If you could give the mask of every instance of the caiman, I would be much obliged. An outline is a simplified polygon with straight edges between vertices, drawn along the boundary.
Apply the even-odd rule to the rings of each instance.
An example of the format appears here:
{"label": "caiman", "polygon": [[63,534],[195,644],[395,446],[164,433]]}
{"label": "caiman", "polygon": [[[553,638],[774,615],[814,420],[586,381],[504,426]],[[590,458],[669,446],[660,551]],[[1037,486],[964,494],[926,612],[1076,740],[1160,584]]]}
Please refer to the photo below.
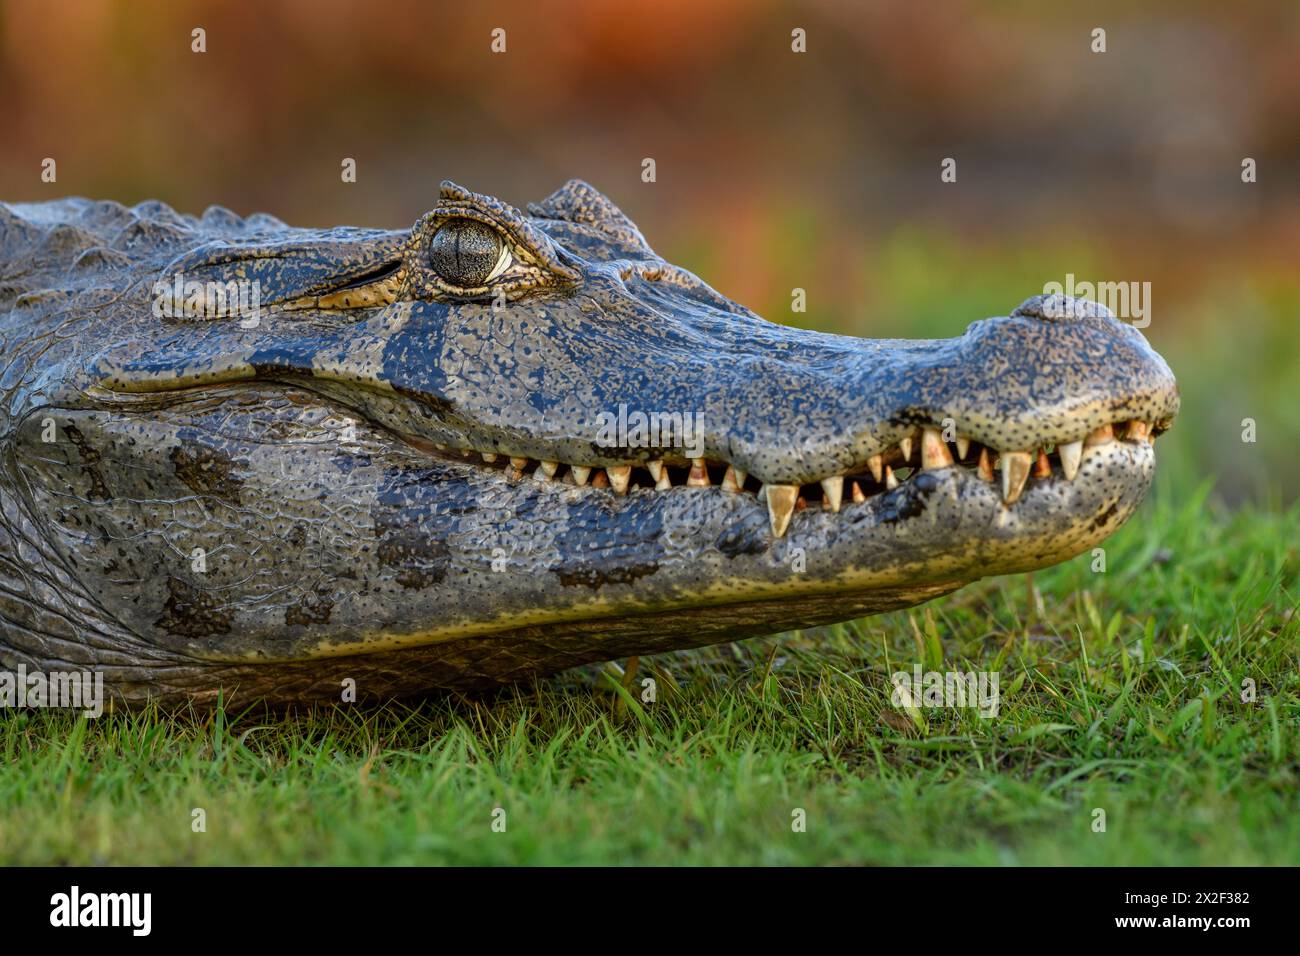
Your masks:
{"label": "caiman", "polygon": [[863,340],[767,322],[653,252],[634,223],[594,188],[574,180],[525,212],[447,181],[434,208],[407,230],[292,228],[265,214],[243,218],[217,206],[194,218],[153,200],[132,207],[77,198],[0,207],[0,667],[98,672],[115,699],[337,701],[350,681],[359,700],[515,682],[585,663],[820,625],[919,604],[980,578],[1047,567],[1095,546],[1133,514],[1153,479],[1155,436],[1170,426],[1179,405],[1174,376],[1138,330],[1092,302],[1045,294],[944,340]]}

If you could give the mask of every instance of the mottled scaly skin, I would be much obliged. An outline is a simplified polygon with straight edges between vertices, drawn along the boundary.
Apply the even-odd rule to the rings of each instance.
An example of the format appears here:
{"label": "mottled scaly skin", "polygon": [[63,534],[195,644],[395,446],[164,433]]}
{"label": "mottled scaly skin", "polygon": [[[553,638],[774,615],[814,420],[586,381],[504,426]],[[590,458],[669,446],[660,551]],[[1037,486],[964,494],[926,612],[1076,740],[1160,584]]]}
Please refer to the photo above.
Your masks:
{"label": "mottled scaly skin", "polygon": [[[1167,428],[1178,408],[1173,375],[1140,334],[1097,308],[1043,296],[946,341],[869,341],[800,331],[768,323],[652,253],[636,227],[602,195],[575,180],[526,213],[447,183],[435,208],[408,231],[293,229],[266,215],[243,219],[215,206],[197,219],[152,201],[132,208],[80,199],[0,206],[0,667],[97,669],[117,698],[339,700],[342,680],[355,679],[360,699],[518,680],[571,665],[825,623],[919,603],[980,577],[1046,566],[1095,545],[1130,515],[1149,486],[1154,460],[1150,441],[1117,439],[1086,449],[1078,476],[1034,476],[1013,505],[973,465],[925,468],[894,489],[870,479],[871,455],[900,465],[905,440],[948,420],[978,447],[1011,452],[1076,441],[1106,425],[1136,420]],[[691,458],[680,442],[649,448],[600,440],[598,414],[628,410],[699,413],[711,487],[682,487]],[[510,254],[505,271],[470,287],[439,272],[438,230],[467,219],[488,226]],[[778,538],[758,485],[816,488],[820,479],[847,474],[869,493],[836,512],[813,496]],[[258,289],[258,314],[183,315],[167,297],[175,277]],[[616,469],[638,465],[629,493],[576,483],[571,466]],[[662,459],[675,487],[659,489],[639,466]],[[744,491],[717,487],[727,464],[750,474]],[[547,481],[535,461],[566,463]],[[531,459],[522,476],[505,464],[510,457]]]}

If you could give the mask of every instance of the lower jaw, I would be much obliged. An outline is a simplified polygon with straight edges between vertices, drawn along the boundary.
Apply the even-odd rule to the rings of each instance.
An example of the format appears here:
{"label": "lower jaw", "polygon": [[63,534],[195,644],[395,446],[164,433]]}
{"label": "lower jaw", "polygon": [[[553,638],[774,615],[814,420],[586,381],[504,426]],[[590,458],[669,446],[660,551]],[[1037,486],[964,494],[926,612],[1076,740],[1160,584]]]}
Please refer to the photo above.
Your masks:
{"label": "lower jaw", "polygon": [[[436,626],[370,633],[359,640],[319,644],[305,653],[314,659],[345,658],[445,644],[470,665],[495,653],[495,641],[513,641],[522,657],[564,657],[568,641],[582,639],[609,652],[589,659],[607,659],[622,653],[648,653],[832,622],[914,605],[984,577],[1031,570],[1058,563],[1095,546],[1128,519],[1143,499],[1154,472],[1154,458],[1150,445],[1115,442],[1087,450],[1079,475],[1071,482],[1060,476],[1031,480],[1015,505],[1004,505],[998,486],[959,466],[920,473],[894,491],[843,507],[837,515],[816,507],[796,513],[785,538],[771,539],[762,502],[727,499],[730,519],[763,549],[729,556],[708,547],[624,585],[612,567],[608,584],[572,583],[561,591],[568,605],[547,607],[542,599],[470,621],[448,620]],[[728,494],[716,489],[683,489],[672,494],[701,497]],[[591,566],[574,564],[575,577]]]}

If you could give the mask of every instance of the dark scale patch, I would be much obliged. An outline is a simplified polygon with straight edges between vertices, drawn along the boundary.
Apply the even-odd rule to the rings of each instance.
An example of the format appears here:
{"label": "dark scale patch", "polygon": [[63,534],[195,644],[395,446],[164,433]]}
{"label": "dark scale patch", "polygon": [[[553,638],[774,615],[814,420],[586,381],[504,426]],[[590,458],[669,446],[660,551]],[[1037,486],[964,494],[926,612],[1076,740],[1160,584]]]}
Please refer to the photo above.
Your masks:
{"label": "dark scale patch", "polygon": [[554,571],[562,585],[569,586],[581,585],[596,590],[607,584],[631,584],[640,578],[655,573],[660,567],[655,563],[638,564],[622,567],[606,568],[594,563],[578,562],[571,562]]}
{"label": "dark scale patch", "polygon": [[417,525],[394,525],[384,528],[376,527],[378,541],[376,555],[381,564],[397,571],[395,579],[403,588],[411,589],[423,588],[443,582],[451,562],[450,550],[444,542],[432,538]]}
{"label": "dark scale patch", "polygon": [[207,592],[197,589],[181,579],[168,577],[168,598],[155,625],[173,635],[196,638],[229,633],[231,626],[231,617]]}
{"label": "dark scale patch", "polygon": [[102,460],[102,454],[87,442],[85,437],[75,425],[66,424],[63,431],[76,448],[83,465],[83,472],[91,483],[90,498],[105,500],[110,497],[99,465]]}
{"label": "dark scale patch", "polygon": [[1119,501],[1110,503],[1112,504],[1095,518],[1092,523],[1092,527],[1097,530],[1100,530],[1110,523],[1118,511],[1119,505]]}
{"label": "dark scale patch", "polygon": [[238,502],[244,480],[234,473],[237,464],[219,450],[201,444],[181,444],[173,448],[169,456],[178,479],[195,492]]}
{"label": "dark scale patch", "polygon": [[339,471],[344,474],[350,474],[355,468],[372,466],[373,461],[372,456],[364,454],[357,454],[341,451],[330,457],[331,464]]}
{"label": "dark scale patch", "polygon": [[771,548],[771,537],[768,522],[755,520],[748,522],[731,525],[718,536],[715,545],[720,552],[730,558],[760,554]]}
{"label": "dark scale patch", "polygon": [[925,472],[921,472],[895,491],[884,498],[879,516],[881,523],[887,524],[914,518],[925,512],[927,497],[935,491],[939,484],[939,480],[935,475]]}
{"label": "dark scale patch", "polygon": [[334,605],[333,601],[325,594],[307,595],[303,596],[300,601],[285,609],[285,626],[324,624],[329,622]]}

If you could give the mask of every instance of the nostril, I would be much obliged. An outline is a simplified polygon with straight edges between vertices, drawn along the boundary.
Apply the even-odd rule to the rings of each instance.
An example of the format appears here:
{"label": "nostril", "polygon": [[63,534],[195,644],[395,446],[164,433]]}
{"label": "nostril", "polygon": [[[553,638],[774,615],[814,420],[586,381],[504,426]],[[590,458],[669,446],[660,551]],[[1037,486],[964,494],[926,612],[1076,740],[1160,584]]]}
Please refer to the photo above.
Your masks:
{"label": "nostril", "polygon": [[1011,313],[1014,316],[1037,318],[1046,321],[1064,321],[1088,318],[1116,318],[1115,314],[1106,306],[1092,300],[1078,298],[1058,293],[1036,295],[1026,300]]}

